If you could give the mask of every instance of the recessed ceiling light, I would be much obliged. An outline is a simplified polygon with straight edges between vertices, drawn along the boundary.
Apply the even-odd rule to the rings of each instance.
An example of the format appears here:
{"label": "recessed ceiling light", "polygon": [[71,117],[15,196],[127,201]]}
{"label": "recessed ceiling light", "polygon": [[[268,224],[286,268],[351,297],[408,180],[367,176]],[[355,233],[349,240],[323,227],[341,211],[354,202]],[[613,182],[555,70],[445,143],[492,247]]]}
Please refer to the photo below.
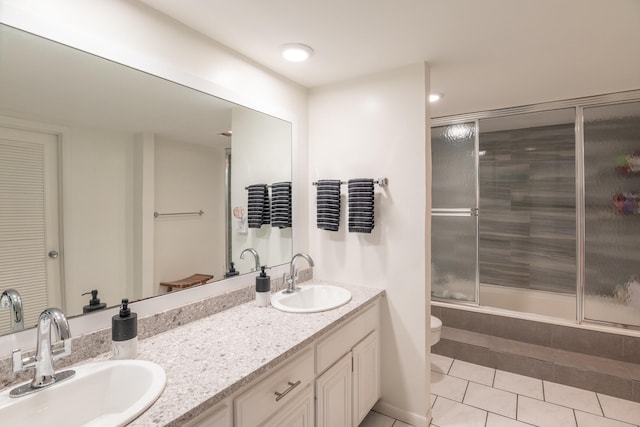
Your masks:
{"label": "recessed ceiling light", "polygon": [[308,59],[312,56],[314,52],[312,48],[306,45],[297,43],[290,43],[282,46],[281,50],[283,58],[289,61],[294,62],[300,62],[304,61]]}
{"label": "recessed ceiling light", "polygon": [[439,100],[443,97],[443,94],[436,92],[431,92],[429,96],[429,102],[431,103],[435,102]]}

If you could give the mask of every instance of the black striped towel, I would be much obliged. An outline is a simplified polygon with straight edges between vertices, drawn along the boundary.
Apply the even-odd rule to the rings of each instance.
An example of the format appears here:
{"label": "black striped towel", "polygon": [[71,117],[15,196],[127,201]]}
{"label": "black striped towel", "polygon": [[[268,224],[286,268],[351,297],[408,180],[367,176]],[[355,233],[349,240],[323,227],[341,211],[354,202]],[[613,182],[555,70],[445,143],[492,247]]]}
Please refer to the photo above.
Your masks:
{"label": "black striped towel", "polygon": [[270,206],[268,188],[266,184],[257,184],[248,186],[248,228],[259,228],[264,224],[270,224]]}
{"label": "black striped towel", "polygon": [[332,231],[339,231],[340,213],[340,200],[341,180],[318,180],[317,185],[317,228]]}
{"label": "black striped towel", "polygon": [[349,232],[371,233],[374,227],[374,179],[353,179],[348,181],[348,203],[349,207],[348,224]]}
{"label": "black striped towel", "polygon": [[272,204],[271,208],[272,214],[271,223],[273,227],[284,228],[288,228],[292,226],[292,195],[291,182],[279,182],[272,184],[271,195],[271,200]]}

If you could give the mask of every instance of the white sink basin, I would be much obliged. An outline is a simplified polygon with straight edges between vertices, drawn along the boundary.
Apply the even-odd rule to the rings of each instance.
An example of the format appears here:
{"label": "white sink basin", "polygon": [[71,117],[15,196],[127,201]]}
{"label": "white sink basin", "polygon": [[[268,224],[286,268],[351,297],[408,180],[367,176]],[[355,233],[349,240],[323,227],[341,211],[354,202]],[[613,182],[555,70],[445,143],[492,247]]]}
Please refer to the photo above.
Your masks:
{"label": "white sink basin", "polygon": [[271,304],[276,309],[287,312],[300,313],[308,313],[324,311],[333,309],[343,305],[351,300],[351,294],[348,290],[336,286],[326,285],[307,285],[305,286],[300,286],[300,290],[290,294],[283,293],[283,291],[277,293],[272,297]]}
{"label": "white sink basin", "polygon": [[163,391],[166,381],[166,375],[163,368],[153,362],[134,360],[100,362],[71,368],[76,371],[75,376],[57,384],[31,394],[15,398],[9,397],[10,388],[0,394],[0,419],[3,426],[50,426],[54,427],[91,426],[124,426],[150,407]]}

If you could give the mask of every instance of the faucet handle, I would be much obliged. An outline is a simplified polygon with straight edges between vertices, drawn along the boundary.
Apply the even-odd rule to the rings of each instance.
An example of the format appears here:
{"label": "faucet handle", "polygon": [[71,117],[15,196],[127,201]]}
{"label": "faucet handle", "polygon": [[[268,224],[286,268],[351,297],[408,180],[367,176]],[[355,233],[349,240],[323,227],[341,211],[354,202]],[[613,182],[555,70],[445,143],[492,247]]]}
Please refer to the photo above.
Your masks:
{"label": "faucet handle", "polygon": [[23,364],[21,350],[19,349],[14,349],[12,352],[12,363],[13,373],[17,373],[22,371],[24,370],[24,366]]}
{"label": "faucet handle", "polygon": [[71,354],[71,339],[65,339],[63,340],[51,345],[51,352],[53,360],[57,360],[63,357],[67,356]]}
{"label": "faucet handle", "polygon": [[24,358],[22,356],[21,349],[14,349],[12,352],[12,367],[13,373],[18,373],[22,371],[26,371],[27,369],[31,369],[35,367],[35,356],[31,356]]}

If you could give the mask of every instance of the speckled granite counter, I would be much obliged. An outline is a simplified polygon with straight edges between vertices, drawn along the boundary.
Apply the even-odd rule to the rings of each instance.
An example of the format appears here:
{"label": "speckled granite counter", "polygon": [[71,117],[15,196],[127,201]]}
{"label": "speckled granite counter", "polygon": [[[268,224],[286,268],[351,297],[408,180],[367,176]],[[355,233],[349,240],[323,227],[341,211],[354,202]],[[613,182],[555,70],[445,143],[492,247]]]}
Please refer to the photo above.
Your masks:
{"label": "speckled granite counter", "polygon": [[[156,362],[165,369],[167,376],[166,388],[157,401],[129,426],[178,426],[198,415],[246,385],[353,316],[383,294],[383,290],[314,280],[305,284],[321,283],[338,285],[350,290],[352,294],[352,300],[344,306],[326,312],[303,314],[283,313],[271,307],[258,307],[252,301],[140,341],[138,349],[138,359]],[[106,354],[86,362],[107,359],[110,355]]]}

